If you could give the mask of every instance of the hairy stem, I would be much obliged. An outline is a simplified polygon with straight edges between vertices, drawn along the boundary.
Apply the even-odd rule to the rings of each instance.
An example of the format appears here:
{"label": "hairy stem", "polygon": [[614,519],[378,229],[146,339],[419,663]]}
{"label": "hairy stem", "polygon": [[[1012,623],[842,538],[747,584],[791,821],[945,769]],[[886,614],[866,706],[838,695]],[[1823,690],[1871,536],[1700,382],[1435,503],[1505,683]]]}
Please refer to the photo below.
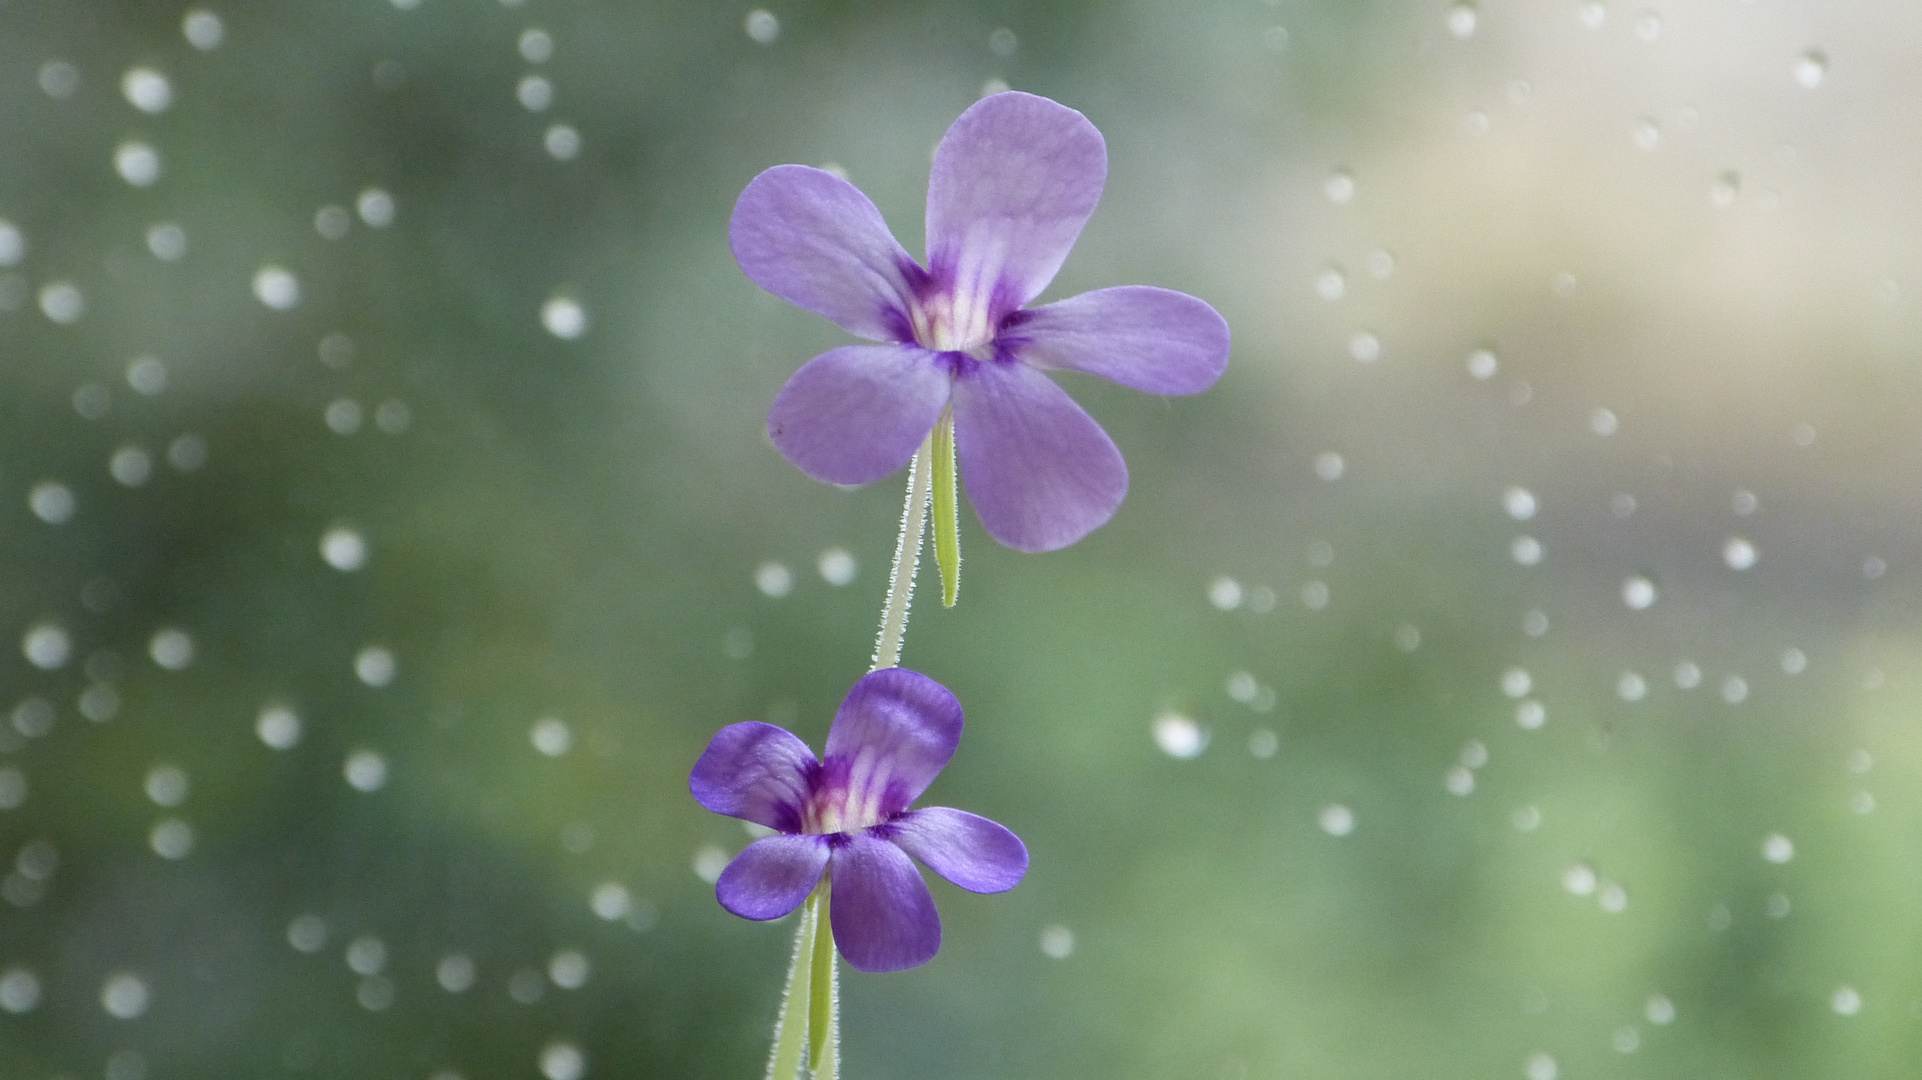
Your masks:
{"label": "hairy stem", "polygon": [[898,666],[921,552],[932,488],[934,446],[932,432],[915,456],[911,465],[906,502],[879,633],[870,671]]}

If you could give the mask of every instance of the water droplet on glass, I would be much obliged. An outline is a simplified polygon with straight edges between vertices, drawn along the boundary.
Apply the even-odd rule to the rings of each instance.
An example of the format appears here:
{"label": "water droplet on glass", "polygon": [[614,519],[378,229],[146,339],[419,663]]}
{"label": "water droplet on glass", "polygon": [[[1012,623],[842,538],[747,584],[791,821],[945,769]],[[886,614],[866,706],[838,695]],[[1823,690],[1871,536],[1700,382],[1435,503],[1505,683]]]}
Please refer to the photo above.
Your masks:
{"label": "water droplet on glass", "polygon": [[289,270],[279,265],[267,264],[258,269],[252,280],[252,292],[263,305],[275,310],[287,310],[297,305],[300,299],[300,286],[297,277]]}
{"label": "water droplet on glass", "polygon": [[9,766],[0,768],[0,810],[14,810],[24,804],[28,795],[29,787],[26,777],[19,769]]}
{"label": "water droplet on glass", "polygon": [[1565,298],[1573,296],[1578,286],[1577,280],[1571,272],[1562,271],[1552,275],[1550,282],[1550,290],[1556,297]]}
{"label": "water droplet on glass", "polygon": [[1632,139],[1636,146],[1645,151],[1652,151],[1659,145],[1661,136],[1660,128],[1656,121],[1651,118],[1643,118],[1637,122],[1632,130]]}
{"label": "water droplet on glass", "polygon": [[315,230],[322,238],[330,240],[340,240],[347,235],[351,227],[352,217],[346,209],[337,205],[330,204],[321,207],[315,213],[313,220]]}
{"label": "water droplet on glass", "polygon": [[60,99],[71,97],[78,88],[80,77],[78,70],[73,64],[63,60],[50,60],[42,65],[38,74],[38,84],[49,97]]}
{"label": "water droplet on glass", "polygon": [[38,304],[43,314],[50,320],[58,324],[69,325],[77,321],[85,311],[85,300],[79,289],[69,281],[54,281],[43,286],[38,293]]}
{"label": "water droplet on glass", "polygon": [[182,670],[193,662],[196,652],[195,641],[186,631],[176,628],[163,628],[154,635],[150,641],[148,651],[154,662],[162,668],[173,671]]}
{"label": "water droplet on glass", "polygon": [[131,140],[121,143],[115,150],[113,161],[115,170],[127,184],[139,187],[149,186],[156,182],[161,172],[161,160],[158,151],[151,145],[141,141]]}
{"label": "water droplet on glass", "polygon": [[1619,519],[1626,519],[1633,516],[1637,508],[1637,502],[1632,494],[1623,492],[1614,494],[1610,500],[1610,511],[1613,516]]}
{"label": "water droplet on glass", "polygon": [[1657,39],[1660,35],[1662,27],[1662,20],[1659,12],[1650,9],[1646,9],[1638,14],[1635,24],[1635,29],[1638,37],[1645,41],[1652,41]]}
{"label": "water droplet on glass", "polygon": [[1321,829],[1330,836],[1344,837],[1352,833],[1356,825],[1356,819],[1352,809],[1342,804],[1331,804],[1321,809],[1317,820]]}
{"label": "water droplet on glass", "polygon": [[596,916],[606,921],[617,921],[625,917],[633,907],[631,893],[625,886],[614,882],[604,882],[594,888],[590,896],[590,908]]}
{"label": "water droplet on glass", "polygon": [[1556,1080],[1558,1073],[1557,1060],[1547,1053],[1535,1053],[1526,1060],[1524,1070],[1527,1080]]}
{"label": "water droplet on glass", "polygon": [[1796,446],[1804,448],[1811,446],[1815,442],[1817,433],[1813,425],[1805,422],[1797,425],[1791,432],[1791,439]]}
{"label": "water droplet on glass", "polygon": [[754,639],[751,631],[743,627],[729,629],[723,636],[722,647],[723,654],[731,660],[744,660],[752,655],[754,647]]}
{"label": "water droplet on glass", "polygon": [[1286,49],[1290,39],[1289,31],[1282,25],[1272,25],[1263,29],[1261,36],[1261,43],[1264,49],[1272,53],[1280,53]]}
{"label": "water droplet on glass", "polygon": [[1792,841],[1781,833],[1772,833],[1765,838],[1761,848],[1763,856],[1769,863],[1782,864],[1791,860],[1794,854],[1794,847]]}
{"label": "water droplet on glass", "polygon": [[771,598],[782,598],[791,594],[794,584],[793,575],[785,565],[779,562],[769,561],[761,564],[757,569],[755,575],[755,586],[765,595]]}
{"label": "water droplet on glass", "polygon": [[1883,577],[1888,568],[1887,562],[1879,557],[1872,556],[1864,559],[1861,568],[1862,576],[1868,580],[1875,580]]}
{"label": "water droplet on glass", "polygon": [[55,481],[43,481],[30,490],[27,502],[34,515],[47,524],[62,524],[71,519],[76,509],[76,500],[70,488]]}
{"label": "water droplet on glass", "polygon": [[167,110],[173,98],[171,85],[165,75],[151,67],[134,67],[124,73],[121,83],[122,95],[133,106],[143,112],[157,114]]}
{"label": "water droplet on glass", "polygon": [[1467,370],[1473,378],[1484,381],[1493,377],[1498,369],[1498,361],[1496,355],[1489,349],[1477,349],[1470,353],[1466,361]]}
{"label": "water droplet on glass", "polygon": [[396,994],[395,987],[391,979],[384,976],[371,976],[362,979],[356,988],[356,1002],[369,1011],[381,1011],[393,1005]]}
{"label": "water droplet on glass", "polygon": [[1603,884],[1598,894],[1598,905],[1604,913],[1617,914],[1625,910],[1628,904],[1628,896],[1624,887],[1616,883]]}
{"label": "water droplet on glass", "polygon": [[1541,562],[1541,542],[1532,536],[1516,536],[1515,541],[1509,545],[1509,557],[1526,568]]}
{"label": "water droplet on glass", "polygon": [[530,741],[537,751],[548,757],[559,757],[568,752],[572,744],[572,731],[565,722],[555,717],[543,717],[535,722],[530,731]]}
{"label": "water droplet on glass", "polygon": [[1874,811],[1876,804],[1876,800],[1870,792],[1865,790],[1856,792],[1851,798],[1849,803],[1851,811],[1859,815],[1865,815]]}
{"label": "water droplet on glass", "polygon": [[1613,435],[1619,429],[1619,421],[1617,415],[1611,410],[1604,407],[1596,407],[1590,414],[1589,425],[1592,432],[1598,436],[1605,437]]}
{"label": "water droplet on glass", "polygon": [[1313,611],[1318,611],[1324,609],[1330,601],[1330,589],[1325,582],[1318,580],[1312,580],[1305,583],[1300,589],[1299,596],[1304,606]]}
{"label": "water droplet on glass", "polygon": [[1853,987],[1841,986],[1836,989],[1830,999],[1831,1008],[1839,1016],[1853,1016],[1859,1013],[1863,1004],[1861,996]]}
{"label": "water droplet on glass", "polygon": [[149,990],[144,980],[132,973],[120,972],[111,975],[104,981],[100,996],[102,1007],[112,1017],[123,1020],[131,1020],[145,1013],[149,1004]]}
{"label": "water droplet on glass", "polygon": [[1051,924],[1043,929],[1039,936],[1039,946],[1044,955],[1057,960],[1065,960],[1072,954],[1075,944],[1074,933],[1067,927],[1060,924]]}
{"label": "water droplet on glass", "polygon": [[701,846],[695,853],[693,863],[694,872],[700,879],[713,885],[732,858],[723,848],[710,844]]}
{"label": "water droplet on glass", "polygon": [[98,723],[109,721],[118,713],[120,706],[120,696],[112,686],[101,684],[91,686],[82,692],[78,700],[77,706],[82,715],[89,720]]}
{"label": "water droplet on glass", "polygon": [[1753,543],[1742,537],[1732,537],[1725,542],[1723,549],[1723,557],[1726,564],[1732,569],[1740,571],[1752,568],[1758,560],[1758,553]]}
{"label": "water droplet on glass", "polygon": [[1793,67],[1794,80],[1804,88],[1811,89],[1819,87],[1825,81],[1828,64],[1825,54],[1817,50],[1809,50],[1800,55],[1796,60]]}
{"label": "water droplet on glass", "polygon": [[1645,610],[1654,604],[1658,597],[1658,591],[1653,582],[1645,576],[1635,575],[1626,579],[1622,587],[1622,597],[1624,604],[1632,610]]}
{"label": "water droplet on glass", "polygon": [[818,558],[817,569],[824,581],[830,585],[838,587],[849,585],[854,580],[858,571],[858,564],[852,555],[844,548],[835,547],[824,550]]}
{"label": "water droplet on glass", "polygon": [[1345,471],[1345,461],[1341,454],[1331,451],[1319,453],[1314,460],[1314,469],[1318,477],[1325,481],[1332,482],[1341,478]]}
{"label": "water droplet on glass", "polygon": [[1718,208],[1727,208],[1732,205],[1740,191],[1740,175],[1734,170],[1725,170],[1718,174],[1711,186],[1710,197],[1712,205]]}
{"label": "water droplet on glass", "polygon": [[1563,887],[1571,894],[1579,896],[1587,896],[1592,894],[1598,886],[1598,877],[1593,867],[1585,862],[1577,862],[1569,867],[1564,873],[1562,880]]}
{"label": "water droplet on glass", "polygon": [[319,548],[323,560],[334,569],[344,572],[351,572],[362,568],[367,562],[368,550],[365,540],[357,530],[343,525],[336,525],[325,532],[321,538]]}
{"label": "water droplet on glass", "polygon": [[582,1051],[572,1043],[562,1041],[551,1043],[543,1048],[539,1057],[539,1067],[544,1080],[582,1080],[586,1072],[586,1058]]}
{"label": "water droplet on glass", "polygon": [[51,704],[43,697],[33,696],[24,699],[16,705],[11,715],[12,726],[19,734],[28,738],[44,737],[52,728],[57,715]]}
{"label": "water droplet on glass", "polygon": [[1379,358],[1382,348],[1378,335],[1368,331],[1357,331],[1349,338],[1348,351],[1353,360],[1364,363],[1370,363]]}
{"label": "water droplet on glass", "polygon": [[1550,621],[1546,613],[1538,609],[1534,609],[1525,613],[1521,622],[1521,628],[1526,637],[1537,638],[1544,636],[1550,627]]}
{"label": "water droplet on glass", "polygon": [[296,917],[289,924],[286,935],[288,942],[296,951],[307,954],[317,953],[325,946],[328,935],[327,923],[319,915],[308,913]]}
{"label": "water droplet on glass", "polygon": [[1250,734],[1247,745],[1251,755],[1259,759],[1272,758],[1279,749],[1279,741],[1277,733],[1270,729],[1260,728]]}
{"label": "water droplet on glass", "polygon": [[289,707],[282,705],[270,705],[262,710],[257,718],[255,728],[257,736],[267,747],[277,750],[287,750],[298,744],[302,734],[302,723],[300,717]]}
{"label": "water droplet on glass", "polygon": [[1230,577],[1222,576],[1214,579],[1210,584],[1207,591],[1209,601],[1217,610],[1228,611],[1239,607],[1243,600],[1243,589],[1239,582]]}
{"label": "water droplet on glass", "polygon": [[1765,902],[1765,914],[1768,918],[1777,920],[1786,918],[1793,908],[1788,896],[1780,891],[1770,895]]}
{"label": "water droplet on glass", "polygon": [[194,841],[193,831],[187,823],[175,818],[167,818],[156,823],[150,831],[149,842],[151,849],[160,857],[171,860],[183,859],[191,852]]}
{"label": "water droplet on glass", "polygon": [[1641,1040],[1639,1029],[1632,1025],[1628,1025],[1617,1029],[1611,1039],[1611,1044],[1619,1053],[1631,1053],[1639,1049]]}
{"label": "water droplet on glass", "polygon": [[1492,120],[1488,113],[1480,110],[1473,110],[1466,115],[1464,125],[1469,134],[1476,136],[1486,135],[1492,129]]}
{"label": "water droplet on glass", "polygon": [[548,128],[543,137],[543,145],[550,156],[559,161],[566,161],[575,158],[580,152],[582,140],[578,130],[568,124],[555,124]]}
{"label": "water droplet on glass", "polygon": [[1013,31],[1006,27],[998,27],[988,35],[987,43],[989,50],[993,55],[1002,59],[1012,58],[1018,50],[1018,39]]}
{"label": "water droplet on glass", "polygon": [[362,221],[371,228],[387,228],[395,220],[397,208],[394,197],[384,189],[377,187],[369,187],[360,192],[356,200],[356,209]]}
{"label": "water droplet on glass", "polygon": [[72,644],[69,634],[63,627],[51,622],[42,622],[30,627],[24,635],[22,641],[22,655],[34,666],[43,670],[54,670],[64,666],[70,660]]}
{"label": "water droplet on glass", "polygon": [[1606,22],[1607,12],[1606,7],[1601,3],[1594,0],[1588,0],[1578,6],[1578,18],[1582,25],[1590,29],[1598,29]]}
{"label": "water droplet on glass", "polygon": [[1527,695],[1532,687],[1533,682],[1529,672],[1523,668],[1515,667],[1504,672],[1501,681],[1501,687],[1504,694],[1512,699],[1518,699]]}
{"label": "water droplet on glass", "polygon": [[543,29],[530,27],[522,32],[518,41],[518,52],[527,63],[544,63],[553,57],[554,41],[550,34]]}
{"label": "water droplet on glass", "polygon": [[143,485],[151,477],[153,466],[152,458],[144,448],[136,446],[125,446],[118,449],[109,460],[109,473],[118,482],[127,487],[137,487]]}
{"label": "water droplet on glass", "polygon": [[1450,769],[1445,776],[1444,785],[1448,792],[1457,796],[1467,796],[1475,790],[1475,780],[1474,773],[1466,767],[1458,765]]}
{"label": "water droplet on glass", "polygon": [[744,28],[747,35],[751,40],[763,45],[771,44],[777,40],[780,31],[779,22],[775,15],[766,9],[753,9],[744,18]]}
{"label": "water droplet on glass", "polygon": [[1685,690],[1692,689],[1700,685],[1704,674],[1698,664],[1684,660],[1676,665],[1673,675],[1674,681],[1677,687]]}
{"label": "water droplet on glass", "polygon": [[407,404],[397,399],[389,399],[381,403],[375,410],[375,425],[382,432],[389,435],[403,435],[411,426],[412,417],[411,410]]}
{"label": "water droplet on glass", "polygon": [[1534,517],[1538,509],[1538,500],[1528,489],[1518,486],[1512,486],[1503,491],[1502,502],[1504,510],[1511,518],[1517,521],[1529,520]]}
{"label": "water droplet on glass", "polygon": [[37,1007],[42,997],[42,989],[38,977],[30,970],[23,967],[13,966],[0,973],[0,1010],[17,1015],[28,1013]]}
{"label": "water droplet on glass", "polygon": [[378,974],[386,967],[388,951],[383,939],[373,935],[362,935],[350,942],[345,951],[345,960],[349,968],[357,974],[365,976]]}
{"label": "water droplet on glass", "polygon": [[1317,273],[1314,282],[1314,289],[1319,297],[1326,301],[1332,302],[1342,299],[1346,292],[1347,280],[1344,272],[1339,266],[1330,266]]}
{"label": "water droplet on glass", "polygon": [[1238,702],[1245,704],[1254,700],[1259,690],[1259,682],[1252,673],[1245,671],[1237,671],[1230,674],[1225,681],[1224,688],[1229,697]]}
{"label": "water droplet on glass", "polygon": [[1643,676],[1633,671],[1624,671],[1618,677],[1616,684],[1616,693],[1625,702],[1638,702],[1644,698],[1649,687]]}
{"label": "water droplet on glass", "polygon": [[1193,759],[1206,749],[1210,738],[1208,731],[1191,718],[1178,713],[1169,712],[1162,714],[1155,719],[1152,726],[1153,738],[1157,745],[1165,754],[1178,759]]}
{"label": "water droplet on glass", "polygon": [[151,769],[145,779],[143,788],[150,800],[160,807],[176,807],[186,800],[189,789],[189,779],[185,771],[171,764],[160,764]]}
{"label": "water droplet on glass", "polygon": [[1422,636],[1419,628],[1411,624],[1401,624],[1393,631],[1392,642],[1399,651],[1410,654],[1420,647]]}
{"label": "water droplet on glass", "polygon": [[176,223],[159,223],[152,226],[146,231],[145,239],[149,252],[156,258],[165,262],[174,262],[184,258],[187,252],[187,237],[183,228]]}
{"label": "water droplet on glass", "polygon": [[436,967],[436,982],[448,993],[464,993],[474,986],[478,975],[477,968],[473,960],[464,953],[451,953],[442,957]]}
{"label": "water droplet on glass", "polygon": [[1278,599],[1276,592],[1273,588],[1264,585],[1253,588],[1248,595],[1248,605],[1250,610],[1257,614],[1266,614],[1273,611]]}
{"label": "water droplet on glass", "polygon": [[1356,193],[1356,183],[1352,173],[1345,169],[1337,169],[1324,181],[1323,192],[1330,201],[1337,204],[1346,204],[1352,201]]}
{"label": "water droplet on glass", "polygon": [[182,35],[195,48],[204,51],[210,51],[219,47],[224,39],[224,25],[218,15],[204,9],[190,9],[182,19]]}
{"label": "water droplet on glass", "polygon": [[557,987],[567,990],[576,990],[586,985],[591,969],[587,956],[576,950],[566,950],[555,953],[549,960],[548,977]]}
{"label": "water droplet on glass", "polygon": [[1544,726],[1546,719],[1546,708],[1539,700],[1529,699],[1521,702],[1516,706],[1515,717],[1517,725],[1525,730],[1537,730]]}
{"label": "water droplet on glass", "polygon": [[587,329],[587,315],[580,303],[571,297],[563,296],[554,296],[545,303],[541,312],[541,322],[549,333],[564,340],[572,340],[581,337]]}
{"label": "water droplet on glass", "polygon": [[378,646],[368,646],[358,652],[354,661],[354,669],[357,676],[367,686],[378,688],[390,685],[397,672],[397,660],[389,649]]}
{"label": "water droplet on glass", "polygon": [[1446,16],[1446,24],[1450,32],[1459,39],[1467,39],[1475,33],[1478,20],[1478,12],[1474,5],[1469,3],[1457,3],[1450,8]]}
{"label": "water droplet on glass", "polygon": [[327,427],[337,434],[345,436],[357,433],[361,428],[364,416],[362,407],[357,401],[347,398],[341,398],[330,402],[324,411],[323,418]]}
{"label": "water droplet on glass", "polygon": [[375,751],[362,749],[350,753],[343,764],[343,775],[350,786],[364,793],[371,793],[380,790],[386,784],[388,769],[384,757]]}
{"label": "water droplet on glass", "polygon": [[1540,826],[1542,819],[1541,811],[1536,806],[1524,806],[1516,810],[1512,817],[1512,822],[1518,831],[1527,832],[1532,832]]}
{"label": "water droplet on glass", "polygon": [[527,110],[533,112],[544,111],[552,105],[554,97],[553,85],[548,79],[537,75],[527,75],[520,80],[516,88],[516,99]]}

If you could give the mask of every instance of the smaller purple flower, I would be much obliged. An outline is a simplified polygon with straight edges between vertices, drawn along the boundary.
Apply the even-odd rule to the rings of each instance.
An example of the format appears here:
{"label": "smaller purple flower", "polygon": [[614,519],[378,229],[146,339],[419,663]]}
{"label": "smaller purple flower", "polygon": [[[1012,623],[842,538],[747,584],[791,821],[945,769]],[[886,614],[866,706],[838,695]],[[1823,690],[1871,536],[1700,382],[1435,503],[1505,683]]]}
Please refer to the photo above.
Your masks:
{"label": "smaller purple flower", "polygon": [[717,733],[689,776],[692,796],[708,810],[770,827],[779,833],[753,842],[723,871],[716,885],[717,900],[731,913],[753,920],[776,919],[798,908],[825,876],[831,883],[830,923],[838,949],[854,968],[871,972],[902,970],[923,964],[937,953],[942,932],[931,894],[909,855],[961,888],[980,893],[1004,892],[1019,883],[1029,865],[1026,847],[1010,830],[986,818],[944,807],[908,809],[954,754],[963,728],[963,712],[954,694],[924,675],[897,667],[872,672],[856,683],[835,716],[821,760],[800,739],[781,727],[759,722],[736,723]]}
{"label": "smaller purple flower", "polygon": [[1047,551],[1070,545],[1110,519],[1125,496],[1129,475],[1120,453],[1101,427],[1044,373],[1056,370],[1080,371],[1154,394],[1195,394],[1211,386],[1225,370],[1231,345],[1228,325],[1205,301],[1146,285],[1102,289],[1033,308],[1027,307],[1053,280],[1101,196],[1107,174],[1106,142],[1084,115],[1046,98],[1005,91],[977,101],[951,125],[934,156],[926,207],[927,265],[918,264],[896,241],[874,204],[850,183],[817,168],[782,164],[755,176],[737,201],[730,225],[730,247],[743,272],[757,285],[876,344],[841,346],[805,364],[779,392],[769,413],[768,434],[783,456],[813,479],[850,486],[876,481],[906,464],[944,416],[951,416],[954,452],[976,514],[990,537],[1018,551]]}

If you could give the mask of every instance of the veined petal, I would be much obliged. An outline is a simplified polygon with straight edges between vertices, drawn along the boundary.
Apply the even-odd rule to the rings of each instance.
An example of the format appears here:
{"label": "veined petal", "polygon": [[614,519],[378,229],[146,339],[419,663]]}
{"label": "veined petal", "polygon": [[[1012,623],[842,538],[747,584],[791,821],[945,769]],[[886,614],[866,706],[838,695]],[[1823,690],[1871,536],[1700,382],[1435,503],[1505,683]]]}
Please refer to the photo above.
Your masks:
{"label": "veined petal", "polygon": [[876,206],[852,184],[823,170],[799,165],[781,165],[762,172],[743,191],[732,215],[729,233],[731,250],[748,279],[775,295],[824,316],[855,335],[873,340],[902,341],[911,337],[906,314],[912,281],[922,276],[919,268],[892,236]]}
{"label": "veined petal", "polygon": [[750,821],[787,833],[799,833],[809,788],[809,775],[820,767],[813,753],[799,738],[777,726],[759,722],[745,722],[727,726],[716,735],[694,766],[688,783],[696,801],[710,811]]}
{"label": "veined petal", "polygon": [[1043,97],[1006,91],[980,100],[954,122],[938,147],[932,169],[926,215],[929,269],[937,288],[945,287],[953,296],[960,325],[972,322],[964,314],[985,303],[990,324],[1037,296],[1054,277],[1100,198],[1107,170],[1105,142],[1097,129],[1080,113]]}
{"label": "veined petal", "polygon": [[936,355],[913,345],[843,346],[821,354],[799,369],[777,395],[769,413],[768,432],[775,445],[788,460],[813,479],[854,486],[882,478],[906,463],[919,447],[948,403],[952,379],[949,366]]}
{"label": "veined petal", "polygon": [[1072,544],[1111,518],[1126,494],[1128,479],[1122,455],[1098,424],[1041,371],[1017,360],[995,360],[973,364],[956,377],[953,398],[957,458],[967,494],[987,532],[999,542],[1014,549],[1032,552],[1053,550]]}
{"label": "veined petal", "polygon": [[994,893],[1009,890],[1020,882],[1030,862],[1025,845],[1009,830],[990,819],[947,807],[928,807],[902,815],[882,827],[895,844],[953,884],[976,893]]}
{"label": "veined petal", "polygon": [[829,837],[818,835],[778,835],[759,839],[744,850],[725,868],[716,883],[716,898],[725,909],[740,917],[756,920],[777,919],[798,907],[815,887],[830,859]]}
{"label": "veined petal", "polygon": [[963,729],[963,712],[957,699],[947,689],[921,673],[898,667],[873,671],[855,684],[835,716],[824,748],[822,790],[845,790],[845,821],[854,828],[878,822],[906,810],[931,782],[954,754]]}
{"label": "veined petal", "polygon": [[868,972],[896,971],[920,965],[937,954],[941,936],[940,921],[929,890],[909,857],[895,844],[866,834],[851,834],[847,843],[834,847],[831,858],[831,884],[830,922],[838,949],[853,967]]}
{"label": "veined petal", "polygon": [[1160,394],[1195,394],[1210,387],[1225,370],[1230,350],[1230,331],[1225,321],[1208,303],[1183,293],[1146,285],[1102,289],[1008,316],[997,339],[1021,359],[1040,368],[1063,368],[1097,375],[1145,392]]}

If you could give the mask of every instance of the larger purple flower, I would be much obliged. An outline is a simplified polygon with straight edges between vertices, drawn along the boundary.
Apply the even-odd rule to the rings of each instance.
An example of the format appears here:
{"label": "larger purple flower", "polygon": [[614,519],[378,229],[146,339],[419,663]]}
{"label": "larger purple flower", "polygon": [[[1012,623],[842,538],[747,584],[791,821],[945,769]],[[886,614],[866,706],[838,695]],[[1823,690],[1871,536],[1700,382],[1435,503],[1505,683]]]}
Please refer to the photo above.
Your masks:
{"label": "larger purple flower", "polygon": [[952,693],[924,675],[900,667],[872,672],[857,682],[836,714],[820,761],[799,738],[777,726],[759,722],[735,723],[716,734],[689,777],[692,794],[707,809],[776,829],[778,834],[755,841],[730,863],[717,882],[717,899],[731,913],[757,921],[778,918],[798,908],[826,873],[831,881],[830,923],[838,948],[852,966],[863,971],[896,971],[925,963],[938,951],[942,929],[929,891],[909,855],[963,889],[981,893],[1003,892],[1019,883],[1029,863],[1026,848],[1012,832],[988,819],[946,807],[908,809],[950,759],[962,734],[963,712]]}
{"label": "larger purple flower", "polygon": [[1049,285],[1100,198],[1107,170],[1103,137],[1082,114],[1045,98],[1006,91],[978,101],[954,122],[935,153],[926,210],[927,268],[918,265],[894,239],[873,203],[849,183],[819,169],[787,164],[764,171],[743,190],[729,227],[732,252],[748,277],[767,291],[826,317],[857,336],[885,344],[835,348],[804,365],[778,394],[769,416],[769,434],[783,455],[815,480],[863,485],[906,464],[951,405],[957,458],[972,502],[986,531],[1005,546],[1028,551],[1052,550],[1073,543],[1111,518],[1127,491],[1126,464],[1105,431],[1042,372],[1062,368],[1095,374],[1153,394],[1192,394],[1208,388],[1226,368],[1229,328],[1207,303],[1182,293],[1142,286],[1103,289],[1032,309],[1023,308]]}

